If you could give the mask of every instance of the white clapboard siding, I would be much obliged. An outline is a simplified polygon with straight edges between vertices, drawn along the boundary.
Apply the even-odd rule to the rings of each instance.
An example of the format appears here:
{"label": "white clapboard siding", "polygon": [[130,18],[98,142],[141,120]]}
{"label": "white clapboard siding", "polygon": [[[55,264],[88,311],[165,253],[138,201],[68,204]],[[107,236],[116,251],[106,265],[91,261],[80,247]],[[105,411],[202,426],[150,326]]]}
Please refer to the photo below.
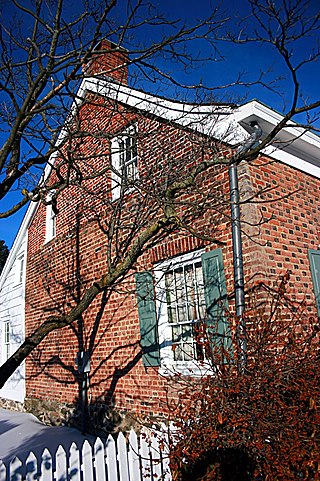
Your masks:
{"label": "white clapboard siding", "polygon": [[0,481],[129,481],[171,481],[171,475],[169,469],[168,449],[165,433],[146,430],[139,436],[132,429],[128,437],[120,432],[116,441],[110,434],[105,442],[97,438],[93,446],[86,440],[80,450],[73,442],[68,452],[60,445],[54,454],[46,448],[38,459],[32,451],[23,463],[17,456],[7,463],[0,461]]}

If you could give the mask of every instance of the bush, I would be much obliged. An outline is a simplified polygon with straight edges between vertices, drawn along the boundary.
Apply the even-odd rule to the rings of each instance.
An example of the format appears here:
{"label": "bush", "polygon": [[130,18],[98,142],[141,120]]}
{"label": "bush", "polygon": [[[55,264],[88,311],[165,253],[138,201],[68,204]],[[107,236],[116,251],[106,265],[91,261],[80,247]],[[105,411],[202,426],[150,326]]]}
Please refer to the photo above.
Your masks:
{"label": "bush", "polygon": [[264,298],[263,307],[251,310],[252,316],[247,318],[247,358],[245,366],[240,363],[241,357],[235,348],[234,359],[226,364],[219,362],[222,353],[212,352],[211,357],[213,374],[199,379],[179,379],[183,385],[173,418],[177,430],[172,448],[171,466],[177,481],[273,481],[320,480],[320,416],[317,404],[320,398],[320,368],[318,323],[304,317],[304,304],[289,303],[283,287],[286,281],[282,280],[278,288]]}

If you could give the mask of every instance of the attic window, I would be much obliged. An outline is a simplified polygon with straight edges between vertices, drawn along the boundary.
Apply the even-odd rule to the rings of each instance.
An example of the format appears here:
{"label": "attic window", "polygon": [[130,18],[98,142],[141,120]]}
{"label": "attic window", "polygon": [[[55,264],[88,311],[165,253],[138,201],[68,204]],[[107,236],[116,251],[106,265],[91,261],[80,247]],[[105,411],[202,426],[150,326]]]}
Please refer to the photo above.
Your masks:
{"label": "attic window", "polygon": [[5,320],[4,323],[4,361],[6,361],[10,356],[10,332],[10,322],[9,320]]}
{"label": "attic window", "polygon": [[22,284],[23,280],[24,270],[24,254],[22,254],[17,257],[15,271],[15,284],[17,285]]}
{"label": "attic window", "polygon": [[134,182],[138,176],[138,162],[137,139],[137,133],[136,126],[132,125],[116,137],[111,142],[111,152],[112,174],[112,196],[113,200],[118,199],[122,194],[126,193],[133,188]]}

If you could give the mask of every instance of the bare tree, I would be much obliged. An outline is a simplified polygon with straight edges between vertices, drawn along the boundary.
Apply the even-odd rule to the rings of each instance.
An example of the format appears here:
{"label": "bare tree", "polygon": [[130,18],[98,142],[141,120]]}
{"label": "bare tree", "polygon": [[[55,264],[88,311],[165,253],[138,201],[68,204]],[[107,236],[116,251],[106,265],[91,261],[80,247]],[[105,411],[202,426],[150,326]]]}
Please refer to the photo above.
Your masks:
{"label": "bare tree", "polygon": [[[116,2],[100,3],[96,9],[86,7],[75,18],[64,12],[64,2],[60,0],[52,11],[45,2],[37,2],[35,10],[29,10],[14,0],[12,6],[32,20],[29,38],[2,26],[2,49],[1,84],[5,100],[1,114],[8,127],[7,137],[1,150],[1,198],[17,186],[23,198],[1,215],[5,217],[16,211],[29,200],[52,204],[58,213],[60,193],[80,192],[84,202],[79,211],[80,223],[94,219],[105,236],[107,248],[103,269],[97,271],[94,278],[81,267],[80,281],[71,294],[62,294],[60,288],[67,280],[57,279],[57,292],[52,295],[51,314],[42,313],[43,322],[35,327],[18,350],[0,368],[1,387],[17,367],[52,331],[76,324],[97,298],[108,298],[126,282],[145,252],[176,232],[184,232],[203,243],[219,243],[219,226],[223,218],[225,223],[230,219],[229,208],[220,174],[230,165],[255,158],[263,148],[271,144],[282,129],[291,125],[297,114],[314,112],[320,102],[299,104],[301,88],[297,73],[306,63],[316,61],[319,51],[295,65],[290,53],[291,42],[300,40],[320,29],[318,14],[307,21],[299,12],[303,2],[295,2],[278,10],[270,3],[249,2],[252,7],[252,18],[256,19],[259,34],[243,36],[221,33],[227,19],[215,12],[211,18],[189,27],[171,22],[151,10],[147,13],[141,3],[128,4],[128,15],[121,26],[115,21]],[[80,80],[92,76],[89,70],[78,70],[103,51],[93,49],[102,36],[114,40],[118,52],[123,45],[131,47],[132,55],[116,67],[121,81],[124,67],[131,65],[147,78],[161,78],[183,88],[171,75],[158,68],[154,60],[160,55],[188,64],[195,61],[183,45],[195,38],[205,38],[214,49],[219,39],[235,42],[268,42],[274,45],[286,63],[294,85],[293,99],[280,122],[258,143],[254,137],[237,148],[228,147],[229,130],[218,136],[215,128],[223,114],[234,106],[215,104],[203,113],[199,122],[199,107],[191,107],[190,118],[184,112],[161,124],[166,136],[179,134],[180,140],[189,146],[180,157],[168,151],[167,145],[154,144],[160,125],[151,123],[160,106],[147,115],[139,113],[144,103],[128,108],[118,104],[116,95],[105,99],[96,92],[86,95],[84,103],[78,89]],[[104,157],[110,157],[110,140],[129,119],[139,125],[137,133],[126,133],[127,138],[138,136],[140,148],[139,157],[139,176],[132,175],[128,169],[116,170]],[[168,35],[160,41],[144,47],[134,47],[131,38],[134,32],[145,24],[167,27]],[[47,162],[50,175],[38,184],[29,183],[27,173],[32,175]],[[216,190],[205,189],[206,179],[214,174]],[[150,153],[156,147],[159,165],[150,165]],[[102,111],[99,122],[89,112]],[[119,193],[115,203],[111,191],[118,188]],[[114,74],[114,69],[99,72],[106,76]],[[195,118],[201,127],[199,132],[194,130]],[[91,345],[99,325],[93,327]],[[96,146],[89,154],[87,146],[92,143]],[[221,86],[214,86],[210,92],[220,91]],[[114,89],[117,95],[122,89],[118,84]],[[72,287],[73,272],[67,282]],[[125,195],[132,187],[134,196]],[[265,24],[262,16],[266,16],[271,20]],[[67,116],[72,101],[72,116]],[[309,130],[313,126],[308,123],[303,126]],[[264,84],[263,78],[254,81]],[[187,199],[192,193],[193,203]],[[245,83],[238,77],[237,84]]]}
{"label": "bare tree", "polygon": [[[83,65],[89,62],[95,49],[95,56],[100,55],[96,45],[103,38],[114,42],[113,49],[119,49],[124,45],[130,47],[131,55],[125,59],[121,68],[108,65],[99,70],[106,76],[117,76],[114,70],[119,70],[118,80],[121,80],[121,69],[131,64],[135,66],[140,76],[165,78],[166,74],[154,66],[154,59],[159,55],[189,64],[195,60],[184,48],[188,41],[201,36],[211,36],[221,19],[210,18],[187,27],[180,22],[167,20],[153,6],[145,7],[142,2],[128,3],[126,7],[127,13],[125,19],[116,19],[121,12],[116,1],[106,2],[79,2],[77,13],[73,13],[66,2],[61,0],[54,5],[38,0],[33,9],[14,0],[7,3],[2,15],[1,34],[1,65],[0,69],[1,101],[1,123],[4,140],[1,148],[0,161],[1,174],[0,199],[4,198],[9,191],[15,190],[21,194],[10,208],[0,214],[2,218],[11,215],[32,199],[43,197],[41,187],[36,183],[41,172],[53,153],[62,152],[62,142],[57,142],[71,105],[76,98],[81,80],[93,74],[89,71],[82,70]],[[144,25],[152,25],[155,30],[166,27],[167,35],[149,46],[132,39],[139,36]],[[68,183],[65,178],[59,182],[64,186]],[[66,134],[63,144],[71,140]]]}

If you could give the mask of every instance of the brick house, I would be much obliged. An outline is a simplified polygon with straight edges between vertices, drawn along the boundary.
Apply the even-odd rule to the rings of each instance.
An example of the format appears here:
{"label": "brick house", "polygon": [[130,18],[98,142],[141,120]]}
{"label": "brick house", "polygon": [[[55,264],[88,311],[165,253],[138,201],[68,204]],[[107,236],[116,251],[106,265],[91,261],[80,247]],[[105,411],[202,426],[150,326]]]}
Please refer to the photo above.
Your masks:
{"label": "brick house", "polygon": [[[251,131],[252,122],[258,122],[264,137],[281,119],[281,115],[255,100],[241,106],[215,104],[211,105],[194,105],[176,102],[150,95],[128,86],[124,52],[112,51],[89,64],[72,109],[73,117],[67,127],[68,133],[75,133],[64,143],[51,171],[47,175],[47,185],[54,185],[60,170],[66,173],[68,153],[76,160],[83,183],[73,182],[57,197],[57,212],[52,205],[31,204],[22,232],[28,233],[25,286],[25,327],[27,335],[50,315],[62,315],[75,305],[89,286],[103,276],[108,262],[119,264],[129,253],[135,239],[160,217],[163,206],[163,186],[181,180],[192,167],[217,155],[225,159],[233,147],[245,143]],[[49,399],[61,406],[76,406],[83,395],[77,364],[88,370],[86,393],[91,408],[102,405],[145,416],[159,416],[167,410],[174,374],[198,376],[206,372],[205,353],[197,341],[197,320],[205,318],[219,320],[210,326],[229,346],[233,325],[232,316],[221,315],[228,301],[230,312],[234,312],[233,261],[233,244],[231,232],[228,165],[221,162],[201,174],[194,185],[180,197],[181,227],[161,231],[152,238],[135,263],[106,294],[99,295],[73,326],[52,332],[26,362],[26,398],[36,404]],[[281,132],[274,143],[255,159],[239,164],[239,188],[241,197],[242,233],[245,285],[247,290],[259,280],[272,284],[288,270],[291,274],[288,289],[293,303],[305,302],[306,313],[316,319],[320,314],[320,253],[319,249],[320,138],[290,126]]]}

